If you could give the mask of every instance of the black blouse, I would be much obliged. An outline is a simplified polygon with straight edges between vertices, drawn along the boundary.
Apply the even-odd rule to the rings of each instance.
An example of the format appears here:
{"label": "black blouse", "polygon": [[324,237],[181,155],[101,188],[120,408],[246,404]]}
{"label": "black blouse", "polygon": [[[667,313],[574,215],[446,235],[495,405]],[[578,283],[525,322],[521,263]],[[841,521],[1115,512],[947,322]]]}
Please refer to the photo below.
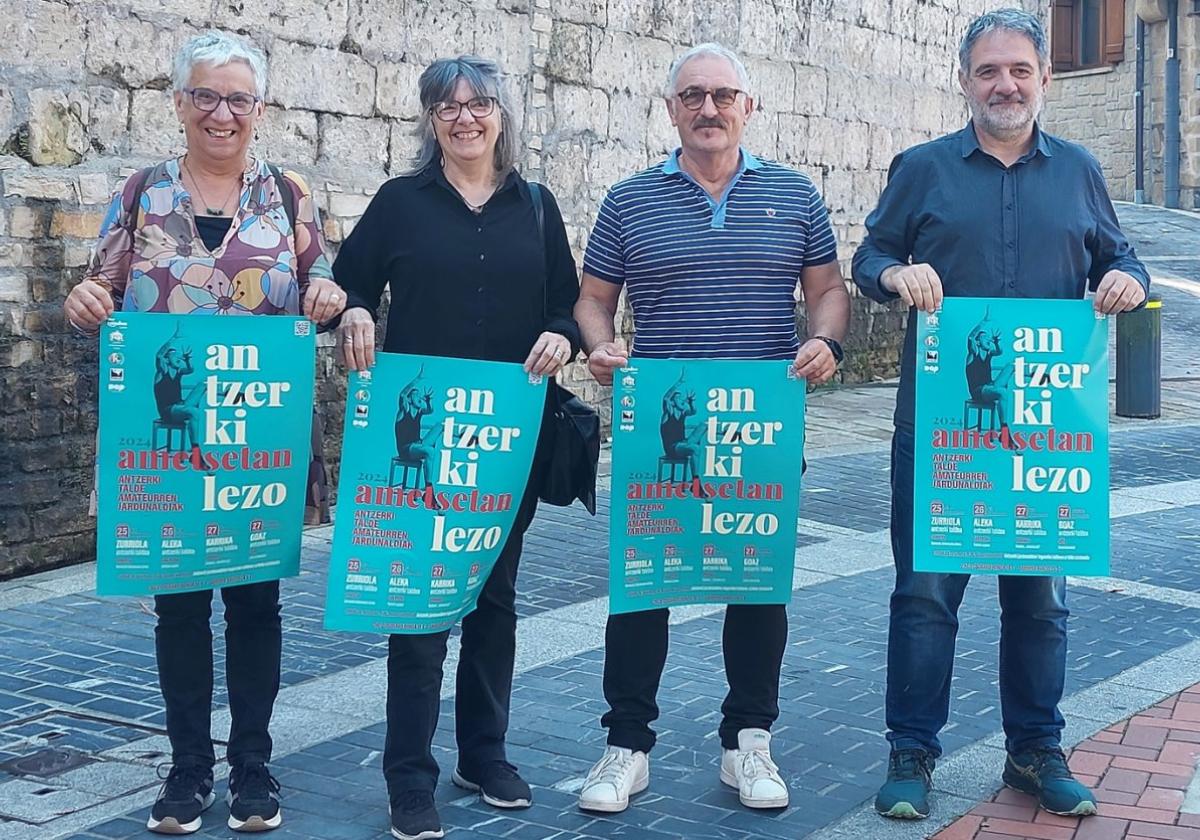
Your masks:
{"label": "black blouse", "polygon": [[576,268],[556,201],[548,189],[541,187],[544,207],[545,239],[541,241],[528,184],[514,171],[477,214],[468,208],[436,163],[418,174],[390,179],[380,189],[341,248],[333,268],[336,281],[348,292],[347,308],[364,307],[376,317],[385,284],[392,291],[383,351],[523,363],[541,331],[559,332],[570,341],[573,356],[580,346],[579,329],[571,314],[579,292]]}

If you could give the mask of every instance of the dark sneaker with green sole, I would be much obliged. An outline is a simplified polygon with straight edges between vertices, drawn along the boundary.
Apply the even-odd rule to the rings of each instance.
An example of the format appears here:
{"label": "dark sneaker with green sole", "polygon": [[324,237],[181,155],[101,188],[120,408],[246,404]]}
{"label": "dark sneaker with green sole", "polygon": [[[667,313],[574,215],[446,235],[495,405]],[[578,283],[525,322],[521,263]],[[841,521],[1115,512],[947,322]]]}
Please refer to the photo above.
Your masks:
{"label": "dark sneaker with green sole", "polygon": [[1003,775],[1003,782],[1010,788],[1036,797],[1040,806],[1050,813],[1065,816],[1088,816],[1097,814],[1096,800],[1093,792],[1073,777],[1069,769],[1065,755],[1060,748],[1054,747],[1008,755]]}
{"label": "dark sneaker with green sole", "polygon": [[924,819],[930,814],[929,797],[935,760],[927,751],[916,749],[901,749],[890,754],[887,779],[877,794],[874,805],[876,811],[883,816],[896,819]]}

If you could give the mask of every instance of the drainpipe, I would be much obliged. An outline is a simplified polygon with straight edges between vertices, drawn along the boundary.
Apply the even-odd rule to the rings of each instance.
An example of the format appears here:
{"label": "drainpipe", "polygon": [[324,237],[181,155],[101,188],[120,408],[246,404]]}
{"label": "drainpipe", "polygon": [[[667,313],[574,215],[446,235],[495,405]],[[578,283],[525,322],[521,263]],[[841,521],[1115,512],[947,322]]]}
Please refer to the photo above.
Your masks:
{"label": "drainpipe", "polygon": [[1145,57],[1146,25],[1141,16],[1136,16],[1136,70],[1135,93],[1135,185],[1134,200],[1136,204],[1146,204],[1144,177],[1145,157],[1144,129],[1145,119]]}
{"label": "drainpipe", "polygon": [[1180,63],[1178,55],[1178,0],[1168,0],[1168,48],[1165,69],[1166,74],[1165,93],[1164,182],[1164,205],[1169,208],[1180,208],[1180,175],[1181,155],[1180,116]]}

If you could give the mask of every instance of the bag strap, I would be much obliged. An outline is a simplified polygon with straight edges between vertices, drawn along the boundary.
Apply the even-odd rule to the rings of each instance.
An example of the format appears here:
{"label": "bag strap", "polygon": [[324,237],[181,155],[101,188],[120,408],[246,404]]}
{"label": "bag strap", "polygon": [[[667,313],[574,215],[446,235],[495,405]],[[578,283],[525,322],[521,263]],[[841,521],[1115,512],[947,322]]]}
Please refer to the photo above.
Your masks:
{"label": "bag strap", "polygon": [[294,191],[291,184],[286,178],[280,168],[273,164],[267,164],[281,197],[284,209],[294,234],[297,213]]}
{"label": "bag strap", "polygon": [[545,216],[544,201],[540,184],[531,181],[527,182],[532,202],[543,255],[543,323],[547,320],[548,312],[548,286],[549,278],[548,251],[545,240]]}
{"label": "bag strap", "polygon": [[133,176],[132,201],[127,205],[123,203],[122,208],[124,212],[124,217],[121,221],[123,227],[129,235],[131,243],[135,238],[137,223],[137,212],[141,197],[154,167],[148,167],[137,171]]}

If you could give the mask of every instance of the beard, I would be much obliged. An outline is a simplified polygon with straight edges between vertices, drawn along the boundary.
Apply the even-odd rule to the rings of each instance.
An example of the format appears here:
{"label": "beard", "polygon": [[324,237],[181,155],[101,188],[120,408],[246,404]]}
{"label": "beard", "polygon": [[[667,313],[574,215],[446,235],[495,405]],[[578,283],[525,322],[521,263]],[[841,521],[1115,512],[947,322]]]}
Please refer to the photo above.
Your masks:
{"label": "beard", "polygon": [[973,119],[990,135],[1002,138],[1020,134],[1029,128],[1039,115],[1044,103],[1044,97],[1040,88],[1029,97],[1015,96],[1007,98],[993,97],[986,102],[970,97],[970,108]]}

